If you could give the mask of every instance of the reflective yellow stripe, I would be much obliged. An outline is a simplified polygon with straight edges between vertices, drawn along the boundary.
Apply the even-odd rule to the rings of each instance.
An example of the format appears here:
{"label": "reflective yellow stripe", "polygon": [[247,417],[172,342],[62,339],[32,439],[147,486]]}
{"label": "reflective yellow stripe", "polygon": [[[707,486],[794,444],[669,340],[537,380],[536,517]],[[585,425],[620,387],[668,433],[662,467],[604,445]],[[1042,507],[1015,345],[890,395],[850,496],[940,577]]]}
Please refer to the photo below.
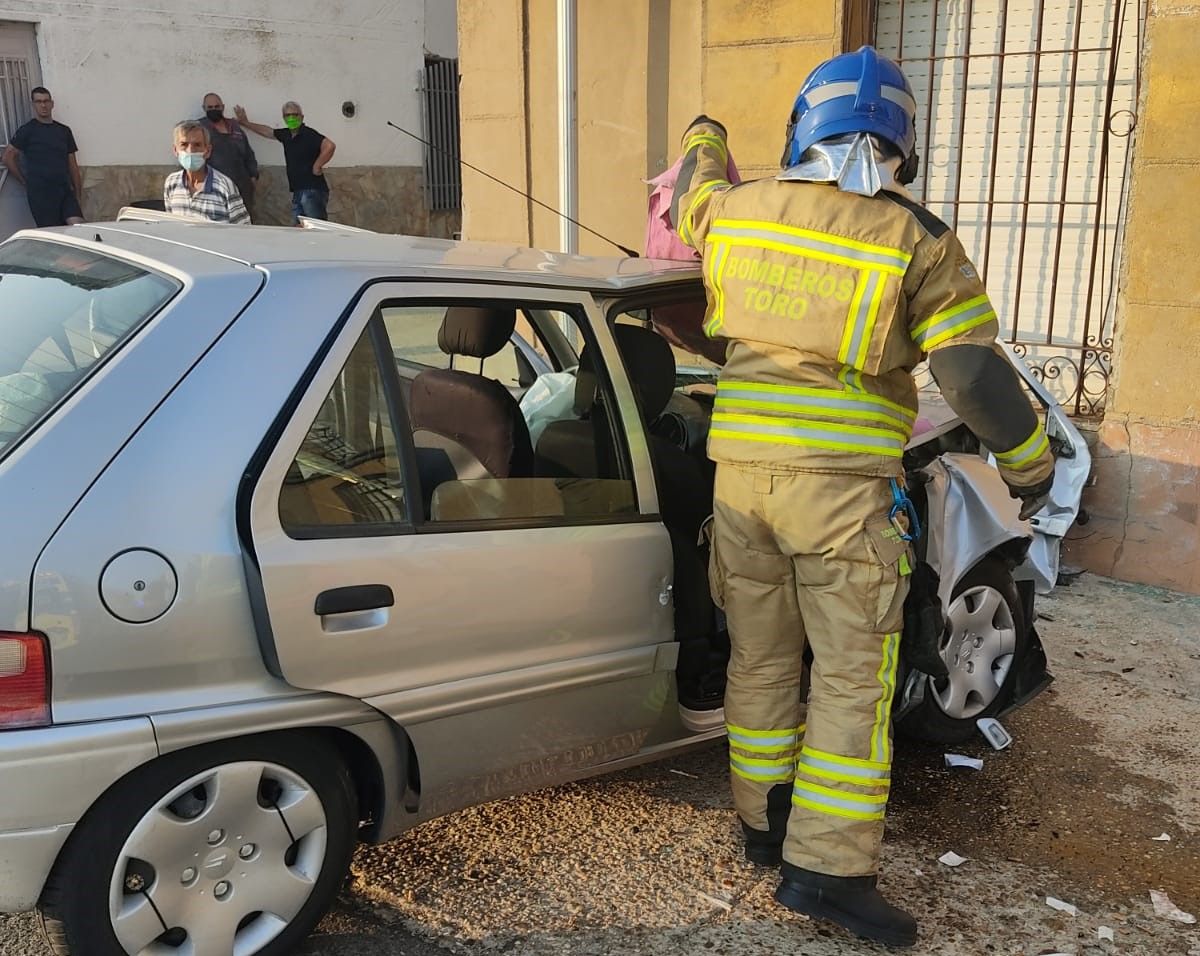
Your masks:
{"label": "reflective yellow stripe", "polygon": [[697,192],[689,206],[677,230],[680,237],[684,242],[690,245],[692,243],[693,217],[695,211],[701,202],[705,200],[716,189],[729,186],[729,182],[722,180],[714,180],[703,185]]}
{"label": "reflective yellow stripe", "polygon": [[813,447],[836,451],[856,452],[902,458],[905,443],[903,437],[893,430],[838,423],[813,422],[790,418],[713,412],[710,435],[720,437],[793,446]]}
{"label": "reflective yellow stripe", "polygon": [[795,782],[792,797],[793,804],[805,807],[819,812],[856,819],[871,820],[883,819],[888,795],[872,795],[852,793],[815,784],[798,778]]}
{"label": "reflective yellow stripe", "polygon": [[843,365],[847,364],[852,347],[857,326],[857,318],[860,312],[869,280],[875,274],[867,271],[862,271],[859,275],[854,294],[850,304],[838,358]]}
{"label": "reflective yellow stripe", "polygon": [[684,145],[684,153],[686,154],[698,146],[705,145],[711,146],[721,154],[722,161],[727,161],[728,152],[726,143],[721,137],[715,134],[707,133],[697,133],[690,137]]}
{"label": "reflective yellow stripe", "polygon": [[[864,392],[856,392],[814,387],[752,382],[733,379],[721,379],[718,384],[718,389],[753,392],[773,396],[796,396],[803,399],[835,399],[840,403],[852,403],[865,406],[880,406],[894,412],[900,417],[910,422],[915,422],[916,414],[914,410],[880,396]],[[844,372],[853,371],[844,368]]]}
{"label": "reflective yellow stripe", "polygon": [[799,762],[796,768],[797,773],[805,774],[831,780],[855,785],[863,787],[890,787],[891,779],[886,777],[868,781],[845,772],[831,770],[805,763]]}
{"label": "reflective yellow stripe", "polygon": [[706,336],[712,338],[723,324],[725,301],[725,294],[722,282],[723,271],[725,262],[729,254],[729,248],[727,244],[714,244],[714,251],[710,252],[708,267],[708,276],[710,285],[714,291],[711,315],[703,330]]}
{"label": "reflective yellow stripe", "polygon": [[986,293],[965,301],[930,317],[912,329],[911,338],[923,351],[927,351],[939,344],[997,318]]}
{"label": "reflective yellow stripe", "polygon": [[887,280],[885,276],[877,273],[878,280],[872,292],[858,353],[850,364],[854,367],[860,369],[865,367],[884,292],[886,288]]}
{"label": "reflective yellow stripe", "polygon": [[845,809],[828,805],[824,802],[819,802],[804,798],[794,793],[792,797],[792,804],[826,814],[857,820],[872,821],[885,819],[885,811],[881,809],[867,812]]}
{"label": "reflective yellow stripe", "polygon": [[891,704],[894,696],[896,675],[899,655],[899,633],[894,633],[883,636],[880,666],[876,676],[881,688],[881,693],[875,709],[875,719],[872,730],[871,741],[871,758],[881,763],[890,763],[890,748]]}
{"label": "reflective yellow stripe", "polygon": [[828,233],[783,225],[774,221],[718,219],[713,226],[720,234],[735,238],[754,238],[766,241],[782,241],[803,249],[822,249],[842,256],[845,263],[857,266],[871,265],[893,274],[903,275],[911,259],[911,255],[899,249],[867,243]]}
{"label": "reflective yellow stripe", "polygon": [[855,781],[867,785],[886,779],[890,773],[890,763],[843,756],[822,751],[804,745],[798,762],[807,766],[824,767],[830,769],[843,770],[854,777]]}
{"label": "reflective yellow stripe", "polygon": [[1006,467],[1015,470],[1021,470],[1036,463],[1049,446],[1048,437],[1039,422],[1030,438],[1015,448],[1009,451],[995,454],[997,461]]}

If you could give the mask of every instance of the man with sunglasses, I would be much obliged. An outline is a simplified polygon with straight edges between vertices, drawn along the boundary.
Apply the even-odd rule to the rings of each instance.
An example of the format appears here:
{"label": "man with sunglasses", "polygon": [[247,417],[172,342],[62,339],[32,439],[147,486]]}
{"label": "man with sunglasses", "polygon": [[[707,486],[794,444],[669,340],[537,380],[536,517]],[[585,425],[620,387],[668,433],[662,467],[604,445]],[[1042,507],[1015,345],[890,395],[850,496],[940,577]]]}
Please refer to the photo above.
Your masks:
{"label": "man with sunglasses", "polygon": [[324,220],[328,218],[327,211],[329,189],[323,170],[334,154],[336,143],[305,124],[303,112],[299,104],[289,100],[282,108],[283,127],[274,129],[266,125],[249,121],[245,110],[241,105],[235,106],[235,116],[242,126],[266,138],[274,138],[283,145],[289,185],[292,195],[293,224],[299,224],[300,217]]}

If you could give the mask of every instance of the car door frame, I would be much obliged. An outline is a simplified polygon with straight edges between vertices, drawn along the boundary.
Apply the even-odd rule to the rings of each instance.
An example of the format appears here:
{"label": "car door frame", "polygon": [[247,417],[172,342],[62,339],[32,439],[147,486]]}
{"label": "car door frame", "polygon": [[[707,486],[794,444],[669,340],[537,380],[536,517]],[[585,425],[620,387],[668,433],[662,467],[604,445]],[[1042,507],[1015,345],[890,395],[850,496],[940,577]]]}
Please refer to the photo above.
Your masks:
{"label": "car door frame", "polygon": [[[293,394],[248,496],[247,528],[253,549],[248,565],[260,637],[270,670],[294,686],[360,698],[394,719],[407,733],[419,765],[421,819],[484,799],[578,777],[581,770],[637,754],[674,701],[673,686],[678,647],[674,639],[669,596],[673,582],[670,543],[661,522],[649,451],[633,392],[605,319],[588,291],[453,280],[378,280],[367,286]],[[413,518],[413,502],[420,500],[411,432],[397,378],[387,387],[410,520],[383,532],[342,530],[295,539],[284,532],[277,505],[284,475],[358,339],[371,328],[375,355],[391,356],[378,308],[401,300],[523,301],[531,307],[569,310],[598,352],[628,455],[638,513],[615,519],[571,522],[546,529],[527,521],[517,528],[468,529],[431,527]],[[511,533],[573,535],[580,543],[602,548],[606,537],[638,546],[620,574],[635,574],[640,556],[660,588],[655,607],[641,597],[645,634],[582,657],[535,661],[494,675],[447,674],[448,679],[410,686],[389,677],[361,680],[354,674],[314,682],[312,670],[331,665],[328,659],[298,668],[292,646],[308,626],[284,624],[278,568],[322,556],[322,592],[338,584],[337,567],[357,551],[378,552],[380,568],[400,550],[416,554],[433,538],[465,540],[463,534],[503,535]],[[302,607],[312,594],[292,594]],[[441,757],[453,747],[460,751],[455,759]],[[507,756],[505,741],[517,741]]]}

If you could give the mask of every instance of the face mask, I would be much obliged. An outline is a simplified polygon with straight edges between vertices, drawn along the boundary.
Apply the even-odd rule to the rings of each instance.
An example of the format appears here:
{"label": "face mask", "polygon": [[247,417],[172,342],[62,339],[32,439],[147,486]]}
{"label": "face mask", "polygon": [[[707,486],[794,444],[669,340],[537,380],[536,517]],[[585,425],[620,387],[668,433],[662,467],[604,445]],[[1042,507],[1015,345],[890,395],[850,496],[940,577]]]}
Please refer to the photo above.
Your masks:
{"label": "face mask", "polygon": [[291,130],[296,130],[302,125],[302,121],[301,117],[289,116],[284,118],[284,122],[286,127]]}
{"label": "face mask", "polygon": [[191,172],[199,171],[203,167],[205,162],[204,154],[186,152],[186,153],[177,154],[178,161],[184,170]]}
{"label": "face mask", "polygon": [[218,122],[223,119],[223,109],[217,109],[206,109],[205,112],[206,117],[212,122]]}

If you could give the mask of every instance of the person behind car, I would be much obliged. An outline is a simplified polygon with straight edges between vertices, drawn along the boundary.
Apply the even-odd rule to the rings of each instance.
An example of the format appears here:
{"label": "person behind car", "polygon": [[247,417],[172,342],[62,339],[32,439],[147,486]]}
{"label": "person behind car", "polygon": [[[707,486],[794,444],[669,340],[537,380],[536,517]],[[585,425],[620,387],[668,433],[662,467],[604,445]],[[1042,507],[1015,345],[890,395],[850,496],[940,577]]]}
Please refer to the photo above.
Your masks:
{"label": "person behind car", "polygon": [[207,128],[197,120],[186,120],[175,127],[173,140],[175,155],[182,169],[168,176],[164,184],[164,207],[167,212],[217,222],[247,224],[251,220],[234,181],[207,163],[212,150]]}
{"label": "person behind car", "polygon": [[[821,64],[805,81],[793,108],[779,175],[733,188],[726,179],[727,131],[721,123],[702,115],[688,128],[671,217],[682,239],[702,253],[708,304],[706,333],[731,342],[718,385],[708,451],[717,464],[712,575],[727,614],[732,650],[725,701],[733,795],[752,862],[783,864],[775,899],[792,910],[834,922],[871,940],[904,947],[917,940],[916,920],[884,899],[876,887],[892,756],[892,711],[914,523],[903,482],[902,456],[916,417],[917,397],[911,370],[925,357],[948,402],[996,456],[1001,474],[1027,516],[1043,504],[1054,476],[1047,434],[995,342],[999,323],[982,281],[950,227],[911,199],[903,186],[916,178],[915,100],[900,68],[868,46]],[[807,717],[801,699],[804,644],[813,651]]]}
{"label": "person behind car", "polygon": [[46,87],[39,86],[30,91],[35,116],[17,129],[3,155],[3,161],[10,174],[25,187],[30,211],[37,226],[43,227],[82,223],[83,217],[80,202],[82,195],[82,175],[76,159],[77,147],[71,128],[53,119],[54,100]]}
{"label": "person behind car", "polygon": [[292,193],[293,224],[299,225],[300,216],[326,221],[329,190],[323,171],[337,149],[335,143],[304,123],[304,114],[298,103],[290,100],[281,107],[284,127],[275,129],[249,120],[243,107],[235,105],[235,115],[243,126],[266,138],[274,138],[283,144],[289,187]]}
{"label": "person behind car", "polygon": [[254,212],[254,203],[259,170],[257,159],[244,130],[237,121],[224,115],[225,107],[221,96],[210,92],[203,97],[204,116],[200,121],[208,131],[212,150],[207,164],[232,179],[237,187],[249,215],[253,220]]}

